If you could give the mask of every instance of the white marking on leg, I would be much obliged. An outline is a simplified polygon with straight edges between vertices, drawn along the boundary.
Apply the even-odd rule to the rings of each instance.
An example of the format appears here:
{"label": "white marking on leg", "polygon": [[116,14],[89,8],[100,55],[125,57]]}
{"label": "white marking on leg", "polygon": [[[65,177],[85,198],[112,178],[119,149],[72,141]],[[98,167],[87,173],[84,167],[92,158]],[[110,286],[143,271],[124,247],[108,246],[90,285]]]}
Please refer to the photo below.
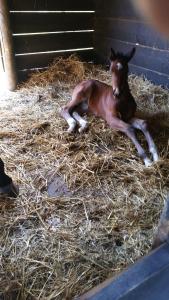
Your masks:
{"label": "white marking on leg", "polygon": [[146,167],[150,167],[152,165],[152,161],[148,158],[145,158],[144,161],[144,163]]}
{"label": "white marking on leg", "polygon": [[77,112],[73,112],[73,114],[72,114],[75,120],[77,120],[80,125],[80,128],[78,129],[79,133],[80,133],[86,130],[88,126],[88,125],[87,121],[80,116]]}
{"label": "white marking on leg", "polygon": [[132,125],[136,128],[141,130],[145,136],[146,139],[148,143],[149,148],[149,152],[151,153],[153,157],[153,161],[156,162],[160,159],[159,158],[157,150],[155,144],[151,135],[147,128],[147,124],[145,120],[138,119],[134,119],[133,121],[132,119]]}
{"label": "white marking on leg", "polygon": [[159,156],[157,152],[157,150],[155,146],[155,144],[154,147],[151,147],[150,150],[151,155],[152,153],[153,159],[156,163],[159,159]]}
{"label": "white marking on leg", "polygon": [[66,120],[69,126],[68,130],[66,130],[70,133],[72,133],[75,129],[76,125],[76,121],[74,119],[70,114],[67,108],[63,107],[60,111],[60,115]]}
{"label": "white marking on leg", "polygon": [[67,122],[69,126],[68,131],[67,129],[68,133],[70,133],[74,132],[76,125],[76,121],[71,117],[70,116],[67,120]]}
{"label": "white marking on leg", "polygon": [[154,162],[156,162],[160,159],[159,158],[157,151],[156,153],[153,153],[153,158]]}

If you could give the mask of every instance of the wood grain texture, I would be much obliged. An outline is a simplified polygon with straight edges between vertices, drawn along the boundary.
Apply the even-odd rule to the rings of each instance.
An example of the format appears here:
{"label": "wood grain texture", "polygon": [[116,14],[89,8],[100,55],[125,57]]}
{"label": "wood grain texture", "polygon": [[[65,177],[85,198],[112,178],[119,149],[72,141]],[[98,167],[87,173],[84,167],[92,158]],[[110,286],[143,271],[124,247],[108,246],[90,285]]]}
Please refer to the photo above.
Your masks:
{"label": "wood grain texture", "polygon": [[53,59],[60,56],[65,57],[67,57],[74,53],[78,55],[83,61],[92,61],[93,59],[93,50],[83,50],[85,51],[80,51],[57,53],[48,53],[31,55],[17,56],[16,55],[16,60],[17,70],[29,69],[36,68],[42,68],[47,67],[51,62],[52,64]]}
{"label": "wood grain texture", "polygon": [[46,1],[46,0],[7,0],[10,8],[10,10],[26,11],[47,10],[51,11],[62,10],[71,10],[75,11],[84,10],[93,10],[94,8],[94,1],[92,0],[78,1],[80,0],[61,0],[63,1],[50,0]]}
{"label": "wood grain texture", "polygon": [[[10,6],[10,10],[17,11],[28,11],[26,12],[11,12],[10,15],[12,31],[13,32],[14,50],[16,55],[15,60],[16,60],[17,70],[47,67],[56,56],[68,56],[73,52],[68,52],[64,53],[64,50],[94,47],[93,46],[93,32],[86,33],[88,32],[79,33],[75,32],[70,33],[57,33],[55,32],[69,31],[92,30],[94,26],[94,14],[85,12],[69,13],[64,12],[58,13],[55,11],[86,11],[95,9],[93,0],[88,0],[84,2],[74,0],[70,1],[66,0],[59,1],[47,0],[21,0],[7,0]],[[77,54],[85,60],[93,60],[93,51],[82,51]],[[30,55],[18,56],[18,54],[34,53],[38,54]],[[63,53],[56,53],[53,51],[58,51],[63,49]],[[39,53],[42,52],[51,52],[53,53]],[[26,35],[32,33],[35,35]],[[45,34],[36,34],[38,33],[47,33]],[[23,34],[21,35],[15,35],[17,34]]]}
{"label": "wood grain texture", "polygon": [[141,18],[134,8],[130,1],[131,0],[120,0],[122,1],[116,0],[106,0],[106,2],[105,2],[101,0],[95,0],[95,8],[97,16],[106,17],[111,17],[127,19],[132,19],[137,20]]}
{"label": "wood grain texture", "polygon": [[94,26],[93,21],[94,23],[94,18],[93,14],[83,13],[11,13],[11,24],[13,33],[25,33],[46,32],[63,31],[84,30],[88,30],[93,29]]}
{"label": "wood grain texture", "polygon": [[7,81],[7,85],[8,89],[12,91],[15,90],[17,83],[17,77],[15,65],[14,54],[13,44],[11,28],[10,27],[10,20],[8,7],[6,1],[7,0],[0,0],[0,30],[2,45],[1,43],[1,48],[3,59],[3,63],[6,75]]}
{"label": "wood grain texture", "polygon": [[49,51],[62,50],[79,48],[83,48],[92,47],[93,45],[93,32],[84,32],[78,33],[74,32],[76,33],[66,33],[38,35],[16,36],[14,38],[14,42],[15,52],[18,53],[27,53],[36,52]]}

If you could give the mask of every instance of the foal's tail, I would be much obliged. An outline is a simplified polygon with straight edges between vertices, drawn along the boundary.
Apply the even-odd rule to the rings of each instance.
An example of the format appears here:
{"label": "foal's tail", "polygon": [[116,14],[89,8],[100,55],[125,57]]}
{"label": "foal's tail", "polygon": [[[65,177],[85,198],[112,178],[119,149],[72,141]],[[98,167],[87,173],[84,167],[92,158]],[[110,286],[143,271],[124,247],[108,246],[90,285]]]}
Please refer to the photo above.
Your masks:
{"label": "foal's tail", "polygon": [[157,231],[155,237],[152,247],[153,249],[156,248],[165,242],[169,241],[169,194],[168,197],[164,205],[164,206],[159,223]]}
{"label": "foal's tail", "polygon": [[18,196],[19,192],[19,188],[13,183],[12,178],[11,178],[7,175],[6,174],[4,168],[4,163],[0,157],[0,196],[4,196],[16,198]]}

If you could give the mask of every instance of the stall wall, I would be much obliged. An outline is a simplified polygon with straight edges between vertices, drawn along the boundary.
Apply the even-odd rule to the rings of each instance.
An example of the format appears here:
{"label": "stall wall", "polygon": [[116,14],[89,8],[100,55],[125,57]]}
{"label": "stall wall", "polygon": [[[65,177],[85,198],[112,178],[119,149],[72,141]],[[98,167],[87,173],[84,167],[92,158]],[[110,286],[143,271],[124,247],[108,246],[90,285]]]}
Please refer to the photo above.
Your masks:
{"label": "stall wall", "polygon": [[36,68],[43,68],[48,66],[56,56],[69,55],[72,53],[76,53],[84,60],[93,60],[93,41],[94,19],[94,5],[93,0],[87,0],[83,1],[75,0],[54,0],[8,0],[8,4],[10,13],[10,20],[13,39],[15,56],[17,71],[28,70]]}
{"label": "stall wall", "polygon": [[137,52],[130,65],[130,71],[137,74],[143,74],[155,83],[169,86],[169,41],[162,37],[146,22],[137,13],[129,0],[108,0],[104,1],[100,0],[95,0],[95,7],[96,11],[95,18],[95,32],[94,41],[96,61],[104,64],[108,62],[107,58],[110,52],[110,47],[112,47],[116,50],[126,52],[134,46],[137,46]]}

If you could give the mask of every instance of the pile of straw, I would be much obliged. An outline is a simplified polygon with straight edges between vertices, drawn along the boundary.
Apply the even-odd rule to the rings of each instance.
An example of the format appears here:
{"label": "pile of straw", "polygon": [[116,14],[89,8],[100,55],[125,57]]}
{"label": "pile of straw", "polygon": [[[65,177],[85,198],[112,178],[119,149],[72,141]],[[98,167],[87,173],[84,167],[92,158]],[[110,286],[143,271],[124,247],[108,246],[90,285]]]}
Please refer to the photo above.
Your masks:
{"label": "pile of straw", "polygon": [[[169,128],[169,91],[153,85],[148,81],[136,76],[130,76],[130,86],[137,101],[140,115],[147,117],[150,122],[151,130],[161,158],[158,163],[147,169],[139,158],[133,145],[124,135],[113,131],[101,120],[93,117],[89,118],[89,130],[82,135],[78,134],[68,135],[66,122],[58,115],[59,108],[70,99],[73,86],[79,79],[90,78],[97,78],[110,84],[110,75],[100,67],[84,64],[75,57],[58,60],[46,71],[32,75],[28,82],[14,93],[7,93],[0,101],[1,120],[0,125],[0,154],[6,164],[7,172],[20,185],[20,195],[17,200],[0,200],[0,298],[7,297],[14,299],[71,299],[83,293],[107,278],[116,274],[145,254],[150,250],[154,231],[168,190],[169,182],[168,172],[169,164],[168,144]],[[57,197],[50,197],[46,191],[52,179],[59,184]],[[146,147],[145,140],[142,135],[138,134],[141,143]]]}
{"label": "pile of straw", "polygon": [[79,60],[77,56],[73,54],[67,58],[60,57],[56,58],[48,68],[47,70],[42,72],[40,71],[33,74],[31,76],[28,82],[29,85],[33,86],[37,85],[39,86],[43,86],[57,83],[58,81],[63,82],[74,83],[78,81],[76,80],[81,80],[84,78],[85,74],[85,70],[84,63]]}

